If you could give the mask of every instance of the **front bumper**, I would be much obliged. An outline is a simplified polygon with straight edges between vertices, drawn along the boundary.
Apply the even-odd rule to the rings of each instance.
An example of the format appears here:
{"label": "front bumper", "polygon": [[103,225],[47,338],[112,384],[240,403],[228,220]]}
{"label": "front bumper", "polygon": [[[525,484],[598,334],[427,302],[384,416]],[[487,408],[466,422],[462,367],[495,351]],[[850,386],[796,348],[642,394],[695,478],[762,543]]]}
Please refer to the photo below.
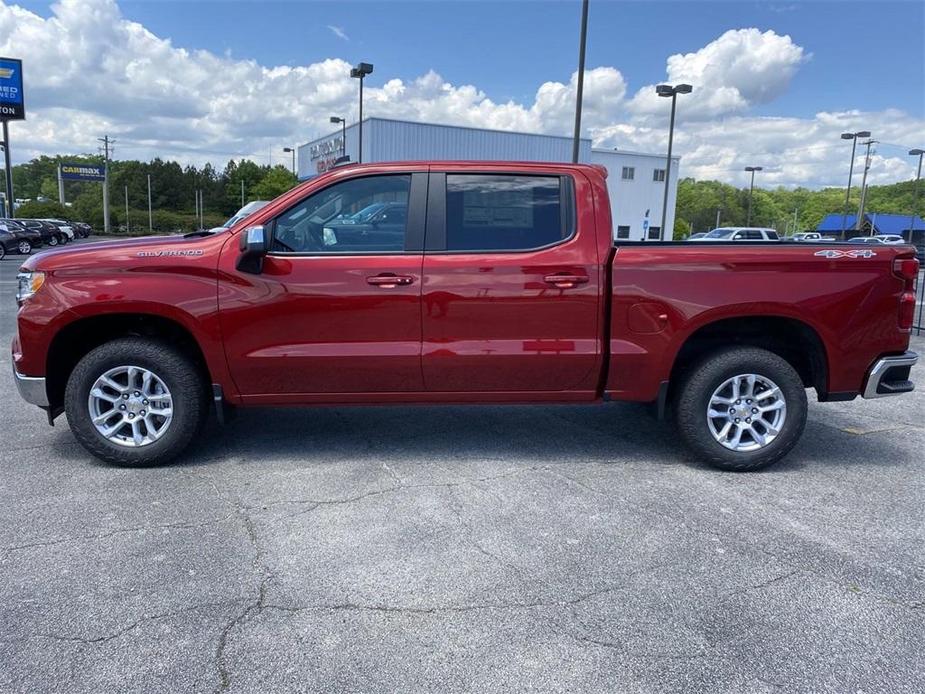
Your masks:
{"label": "front bumper", "polygon": [[20,395],[26,402],[40,407],[47,408],[49,404],[46,388],[46,379],[43,377],[31,377],[22,375],[17,372],[14,363],[13,370],[14,380]]}
{"label": "front bumper", "polygon": [[884,357],[876,361],[868,373],[862,395],[866,399],[877,398],[909,392],[914,389],[914,385],[909,378],[911,367],[915,365],[918,360],[918,355],[913,352],[907,352],[902,355]]}

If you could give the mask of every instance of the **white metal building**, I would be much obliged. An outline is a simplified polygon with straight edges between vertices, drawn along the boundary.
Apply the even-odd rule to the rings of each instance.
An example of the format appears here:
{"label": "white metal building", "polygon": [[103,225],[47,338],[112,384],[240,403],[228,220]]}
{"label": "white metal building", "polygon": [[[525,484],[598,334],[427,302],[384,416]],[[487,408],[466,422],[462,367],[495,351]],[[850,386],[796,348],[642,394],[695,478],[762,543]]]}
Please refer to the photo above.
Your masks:
{"label": "white metal building", "polygon": [[[369,163],[389,161],[431,160],[571,161],[572,139],[568,137],[513,132],[375,118],[370,118],[363,121],[363,162]],[[665,182],[666,155],[592,148],[590,139],[581,139],[578,160],[588,163],[601,164],[607,168],[615,238],[631,240],[658,239]],[[341,129],[298,147],[298,171],[300,180],[308,179],[331,168],[339,157],[346,155],[357,162],[358,128],[354,123],[346,128],[346,144]],[[667,239],[671,239],[677,188],[679,158],[673,157],[669,187]]]}

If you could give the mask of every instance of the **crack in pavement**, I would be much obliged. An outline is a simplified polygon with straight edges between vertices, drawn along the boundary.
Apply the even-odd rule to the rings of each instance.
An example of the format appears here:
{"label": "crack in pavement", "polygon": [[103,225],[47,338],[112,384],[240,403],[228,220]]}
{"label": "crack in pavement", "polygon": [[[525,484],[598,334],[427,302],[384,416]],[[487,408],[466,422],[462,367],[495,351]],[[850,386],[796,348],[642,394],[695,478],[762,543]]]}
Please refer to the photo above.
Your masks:
{"label": "crack in pavement", "polygon": [[79,535],[8,546],[0,547],[0,553],[8,553],[40,547],[47,547],[70,542],[107,539],[116,535],[166,529],[196,529],[224,523],[231,519],[234,513],[222,517],[199,522],[186,522],[136,526],[116,528],[103,533]]}
{"label": "crack in pavement", "polygon": [[260,545],[255,526],[246,506],[238,506],[238,514],[241,518],[250,543],[254,551],[252,566],[259,578],[256,588],[256,596],[251,602],[245,605],[241,611],[227,622],[220,633],[215,654],[215,665],[219,680],[215,692],[221,692],[227,690],[231,683],[231,673],[225,660],[225,651],[231,634],[237,626],[247,620],[252,613],[259,613],[265,608],[267,584],[273,576],[264,562],[264,552]]}
{"label": "crack in pavement", "polygon": [[410,484],[402,483],[387,487],[340,499],[293,499],[273,501],[258,507],[253,506],[243,507],[249,510],[264,510],[275,506],[286,505],[309,505],[309,508],[298,510],[283,517],[290,518],[310,513],[316,509],[325,506],[335,506],[352,504],[370,498],[404,490],[432,488],[450,488],[474,485],[520,475],[535,471],[543,470],[548,466],[531,466],[500,474],[473,479],[465,479],[457,482],[427,483]]}
{"label": "crack in pavement", "polygon": [[40,632],[26,635],[20,638],[8,639],[0,639],[0,643],[12,643],[37,639],[44,639],[88,645],[100,644],[108,642],[134,630],[147,622],[162,620],[197,611],[219,607],[226,607],[234,604],[239,601],[230,601],[214,602],[198,604],[179,609],[156,614],[143,616],[134,622],[111,633],[90,637],[52,633],[44,633]]}

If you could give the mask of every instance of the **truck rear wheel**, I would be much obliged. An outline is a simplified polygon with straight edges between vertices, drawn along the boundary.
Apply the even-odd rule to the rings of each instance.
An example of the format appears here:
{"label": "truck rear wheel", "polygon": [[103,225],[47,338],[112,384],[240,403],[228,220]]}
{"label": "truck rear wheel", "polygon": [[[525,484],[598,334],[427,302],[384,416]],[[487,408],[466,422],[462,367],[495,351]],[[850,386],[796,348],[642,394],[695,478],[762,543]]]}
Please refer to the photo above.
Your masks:
{"label": "truck rear wheel", "polygon": [[742,347],[725,349],[707,357],[689,370],[676,393],[674,411],[681,436],[687,445],[704,461],[716,467],[733,471],[752,471],[771,465],[785,456],[795,445],[804,430],[807,410],[806,392],[799,375],[789,363],[774,353],[758,348]]}
{"label": "truck rear wheel", "polygon": [[65,409],[68,422],[76,438],[90,453],[107,462],[123,466],[135,467],[161,464],[173,459],[187,448],[206,420],[208,405],[202,376],[196,366],[186,355],[163,343],[139,337],[116,339],[99,346],[83,357],[71,373],[65,392]]}

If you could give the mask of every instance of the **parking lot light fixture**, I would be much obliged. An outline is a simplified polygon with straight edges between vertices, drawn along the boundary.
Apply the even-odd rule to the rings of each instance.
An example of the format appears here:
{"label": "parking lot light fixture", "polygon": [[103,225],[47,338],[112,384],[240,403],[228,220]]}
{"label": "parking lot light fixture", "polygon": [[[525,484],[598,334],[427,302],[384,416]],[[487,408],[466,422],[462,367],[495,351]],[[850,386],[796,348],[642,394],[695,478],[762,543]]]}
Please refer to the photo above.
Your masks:
{"label": "parking lot light fixture", "polygon": [[842,219],[841,232],[842,237],[844,237],[846,228],[846,218],[848,211],[854,162],[855,162],[857,138],[863,138],[870,137],[871,131],[852,132],[842,133],[840,137],[845,140],[852,140],[852,150],[849,171],[849,175],[845,201]]}
{"label": "parking lot light fixture", "polygon": [[293,175],[297,177],[295,157],[296,157],[296,148],[290,147],[284,147],[282,151],[285,153],[291,153],[292,163],[292,171]]}
{"label": "parking lot light fixture", "polygon": [[372,74],[374,65],[368,63],[360,62],[356,67],[352,68],[350,74],[351,78],[355,78],[359,79],[359,107],[358,130],[358,155],[357,162],[362,163],[363,104],[363,85],[365,76]]}
{"label": "parking lot light fixture", "polygon": [[750,226],[751,224],[753,191],[754,187],[755,173],[763,170],[763,166],[746,166],[744,171],[752,173],[751,174],[748,203],[747,220],[746,226]]}
{"label": "parking lot light fixture", "polygon": [[337,116],[331,116],[329,121],[333,124],[342,124],[342,159],[346,158],[346,118],[342,118]]}
{"label": "parking lot light fixture", "polygon": [[668,148],[665,175],[665,182],[663,198],[663,204],[659,240],[664,240],[667,226],[667,208],[670,185],[674,126],[675,120],[677,94],[687,94],[692,92],[692,85],[687,84],[671,85],[662,84],[656,86],[656,92],[658,96],[672,98],[670,115]]}

